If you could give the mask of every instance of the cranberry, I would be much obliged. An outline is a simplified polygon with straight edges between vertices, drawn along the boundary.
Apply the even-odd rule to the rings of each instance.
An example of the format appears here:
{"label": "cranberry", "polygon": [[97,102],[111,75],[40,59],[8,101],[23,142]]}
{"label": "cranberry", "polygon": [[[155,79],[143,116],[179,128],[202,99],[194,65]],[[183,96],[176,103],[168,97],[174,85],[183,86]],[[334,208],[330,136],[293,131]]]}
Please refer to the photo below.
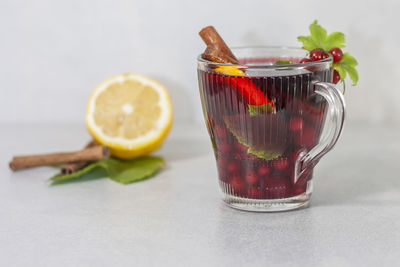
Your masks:
{"label": "cranberry", "polygon": [[216,125],[214,129],[215,129],[216,136],[220,138],[226,138],[227,134],[226,129],[220,125]]}
{"label": "cranberry", "polygon": [[305,63],[312,62],[312,60],[308,58],[304,58],[300,60],[300,63]]}
{"label": "cranberry", "polygon": [[252,186],[247,189],[247,197],[250,198],[257,199],[261,198],[261,192],[260,188],[253,186]]}
{"label": "cranberry", "polygon": [[308,149],[310,149],[314,147],[318,141],[318,136],[315,129],[312,127],[306,124],[305,126],[304,124],[303,130],[294,136],[294,141],[296,145],[303,146],[307,148]]}
{"label": "cranberry", "polygon": [[234,161],[230,161],[227,166],[227,170],[230,172],[235,172],[239,171],[240,167],[238,162]]}
{"label": "cranberry", "polygon": [[330,56],[322,50],[320,49],[315,49],[310,52],[310,58],[314,61],[318,61],[326,58]]}
{"label": "cranberry", "polygon": [[335,84],[337,84],[341,79],[339,72],[335,69],[334,70],[333,74],[333,78],[332,82]]}
{"label": "cranberry", "polygon": [[264,180],[263,189],[265,193],[267,198],[282,198],[286,196],[290,193],[291,189],[291,186],[289,181],[285,175],[281,174],[275,174],[271,176]]}
{"label": "cranberry", "polygon": [[271,171],[269,167],[265,165],[261,166],[257,169],[257,174],[261,176],[265,176],[269,174]]}
{"label": "cranberry", "polygon": [[293,187],[293,195],[298,195],[303,193],[306,192],[308,179],[301,177],[295,184]]}
{"label": "cranberry", "polygon": [[334,64],[335,63],[340,62],[343,56],[343,53],[341,49],[337,47],[332,48],[329,52],[332,55],[333,59]]}
{"label": "cranberry", "polygon": [[290,120],[289,124],[289,128],[293,131],[300,131],[303,127],[303,119],[299,117],[292,117]]}
{"label": "cranberry", "polygon": [[259,181],[259,179],[256,173],[254,172],[250,172],[246,174],[245,178],[246,182],[250,185],[256,185]]}
{"label": "cranberry", "polygon": [[243,181],[239,178],[241,177],[234,175],[236,176],[231,177],[230,183],[229,183],[233,190],[235,195],[241,194],[244,190],[245,186]]}
{"label": "cranberry", "polygon": [[236,151],[241,152],[247,152],[248,148],[246,146],[239,143],[235,143],[235,146],[234,144]]}
{"label": "cranberry", "polygon": [[221,142],[218,146],[219,151],[220,151],[225,154],[226,154],[230,153],[232,149],[230,144],[229,144],[225,142]]}
{"label": "cranberry", "polygon": [[297,151],[293,151],[290,156],[290,160],[294,163],[296,162],[300,155],[303,150],[295,150]]}
{"label": "cranberry", "polygon": [[272,161],[272,165],[275,170],[282,171],[286,170],[289,166],[289,159],[286,157],[281,157]]}
{"label": "cranberry", "polygon": [[236,152],[233,154],[233,158],[237,160],[243,160],[244,156],[243,157],[242,153],[238,152]]}

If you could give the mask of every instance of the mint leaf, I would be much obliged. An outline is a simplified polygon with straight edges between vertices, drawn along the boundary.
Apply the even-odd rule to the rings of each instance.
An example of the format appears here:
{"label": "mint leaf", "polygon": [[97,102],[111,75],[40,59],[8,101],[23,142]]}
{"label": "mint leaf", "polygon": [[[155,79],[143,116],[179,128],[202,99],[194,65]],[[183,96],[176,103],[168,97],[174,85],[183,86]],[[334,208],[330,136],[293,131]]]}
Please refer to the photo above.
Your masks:
{"label": "mint leaf", "polygon": [[106,161],[109,159],[104,159],[106,160],[102,160],[95,162],[94,162],[88,165],[82,169],[73,173],[67,175],[63,175],[59,174],[55,175],[49,179],[50,181],[57,182],[67,181],[68,180],[80,178],[82,176],[89,173],[98,168],[106,168],[107,166]]}
{"label": "mint leaf", "polygon": [[335,47],[344,48],[345,46],[345,36],[343,33],[339,32],[333,32],[327,37],[323,47],[322,48],[327,51]]}
{"label": "mint leaf", "polygon": [[240,144],[244,145],[248,148],[247,152],[263,159],[269,160],[281,156],[287,146],[287,130],[286,132],[287,126],[284,118],[285,114],[280,111],[276,113],[266,113],[262,114],[257,112],[252,115],[248,114],[225,116],[224,119],[225,124],[229,130]]}
{"label": "mint leaf", "polygon": [[273,112],[273,109],[271,103],[266,103],[268,104],[258,105],[248,105],[250,115],[253,116],[260,114],[268,114]]}
{"label": "mint leaf", "polygon": [[135,182],[149,178],[162,168],[161,167],[165,165],[165,161],[159,157],[155,157],[150,156],[146,157],[140,158],[133,160],[127,161],[123,161],[112,159],[108,162],[108,173],[111,179],[115,181],[120,183],[127,184]]}
{"label": "mint leaf", "polygon": [[247,152],[256,156],[259,158],[261,158],[267,160],[271,160],[279,157],[282,155],[282,151],[277,151],[269,150],[265,151],[265,150],[256,151],[250,148],[249,148]]}
{"label": "mint leaf", "polygon": [[289,60],[278,60],[274,63],[280,65],[284,65],[293,64],[293,62]]}
{"label": "mint leaf", "polygon": [[81,177],[94,171],[99,168],[103,168],[107,173],[110,178],[115,181],[121,183],[126,184],[142,180],[149,178],[159,170],[165,163],[163,159],[159,157],[148,156],[132,160],[120,160],[112,157],[92,163],[80,170],[71,174],[65,175],[58,174],[50,178],[49,180],[55,183],[81,178]]}
{"label": "mint leaf", "polygon": [[314,39],[309,36],[299,36],[297,37],[298,41],[302,42],[303,46],[302,47],[306,50],[310,51],[315,49],[318,48],[318,43],[314,41]]}
{"label": "mint leaf", "polygon": [[313,20],[315,21],[309,26],[310,34],[311,32],[311,37],[318,46],[318,48],[323,48],[323,45],[325,41],[327,38],[327,32],[324,28],[319,25],[317,20]]}

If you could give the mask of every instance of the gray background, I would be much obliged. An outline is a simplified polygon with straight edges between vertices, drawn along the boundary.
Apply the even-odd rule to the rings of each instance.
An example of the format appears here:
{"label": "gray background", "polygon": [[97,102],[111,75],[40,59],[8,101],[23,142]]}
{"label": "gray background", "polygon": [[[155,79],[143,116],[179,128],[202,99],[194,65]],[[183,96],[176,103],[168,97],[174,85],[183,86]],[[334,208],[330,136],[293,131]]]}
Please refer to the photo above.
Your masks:
{"label": "gray background", "polygon": [[167,86],[172,96],[176,122],[203,121],[197,86],[196,67],[196,57],[205,48],[197,33],[202,27],[213,24],[231,46],[246,45],[282,45],[299,46],[296,37],[308,33],[308,25],[316,18],[329,31],[343,31],[347,37],[348,50],[359,60],[360,83],[357,87],[348,89],[346,97],[348,103],[349,121],[388,122],[400,122],[400,89],[397,81],[400,76],[400,65],[398,61],[398,45],[400,41],[397,26],[400,22],[400,1],[377,1],[216,1],[212,0],[196,1],[137,1],[109,0],[87,1],[77,0],[63,1],[41,0],[35,1],[1,0],[0,8],[0,122],[83,122],[86,102],[91,90],[104,79],[115,74],[126,72],[135,72],[145,74],[159,80]]}

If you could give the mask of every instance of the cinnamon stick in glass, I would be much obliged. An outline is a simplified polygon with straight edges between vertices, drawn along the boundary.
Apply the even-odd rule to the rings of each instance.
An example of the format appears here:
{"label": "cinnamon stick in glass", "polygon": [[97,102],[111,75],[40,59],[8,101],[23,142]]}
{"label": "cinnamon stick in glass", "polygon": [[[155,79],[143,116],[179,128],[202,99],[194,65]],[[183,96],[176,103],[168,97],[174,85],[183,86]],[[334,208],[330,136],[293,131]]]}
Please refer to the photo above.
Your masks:
{"label": "cinnamon stick in glass", "polygon": [[[237,64],[239,63],[236,57],[235,56],[218,33],[213,26],[207,26],[200,31],[199,34],[208,47],[216,51],[219,51],[220,56],[224,57],[226,56],[225,60],[231,61],[229,62],[218,62],[221,63],[228,63]],[[204,53],[203,56],[204,58]]]}
{"label": "cinnamon stick in glass", "polygon": [[8,164],[13,171],[34,167],[41,166],[48,166],[66,163],[78,162],[83,161],[93,161],[102,159],[106,158],[110,156],[110,149],[105,146],[96,145],[76,152],[55,153],[49,154],[34,155],[26,156],[19,156],[13,157],[12,161]]}

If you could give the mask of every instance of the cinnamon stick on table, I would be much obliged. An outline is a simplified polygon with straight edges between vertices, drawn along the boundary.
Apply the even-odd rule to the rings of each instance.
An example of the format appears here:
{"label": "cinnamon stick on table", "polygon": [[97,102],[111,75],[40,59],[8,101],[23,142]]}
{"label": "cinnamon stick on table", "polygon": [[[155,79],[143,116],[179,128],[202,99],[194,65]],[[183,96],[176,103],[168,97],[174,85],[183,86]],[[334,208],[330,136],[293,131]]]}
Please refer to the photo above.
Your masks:
{"label": "cinnamon stick on table", "polygon": [[208,47],[203,55],[203,58],[213,61],[212,59],[207,58],[207,56],[211,53],[209,52],[218,53],[218,57],[216,57],[228,62],[218,62],[221,63],[226,63],[237,64],[239,63],[236,57],[235,56],[218,33],[213,26],[207,26],[200,31],[199,34]]}
{"label": "cinnamon stick on table", "polygon": [[[65,175],[73,173],[87,166],[91,161],[78,161],[80,162],[69,163],[62,165],[60,171],[61,175]],[[89,142],[85,147],[86,148],[92,147],[97,145],[97,143],[93,140]]]}
{"label": "cinnamon stick on table", "polygon": [[10,168],[14,171],[32,167],[43,166],[57,165],[57,164],[77,162],[84,161],[91,161],[98,160],[106,158],[110,156],[110,149],[105,146],[96,145],[96,146],[91,147],[75,152],[57,153],[36,155],[24,156],[15,156],[9,164]]}

